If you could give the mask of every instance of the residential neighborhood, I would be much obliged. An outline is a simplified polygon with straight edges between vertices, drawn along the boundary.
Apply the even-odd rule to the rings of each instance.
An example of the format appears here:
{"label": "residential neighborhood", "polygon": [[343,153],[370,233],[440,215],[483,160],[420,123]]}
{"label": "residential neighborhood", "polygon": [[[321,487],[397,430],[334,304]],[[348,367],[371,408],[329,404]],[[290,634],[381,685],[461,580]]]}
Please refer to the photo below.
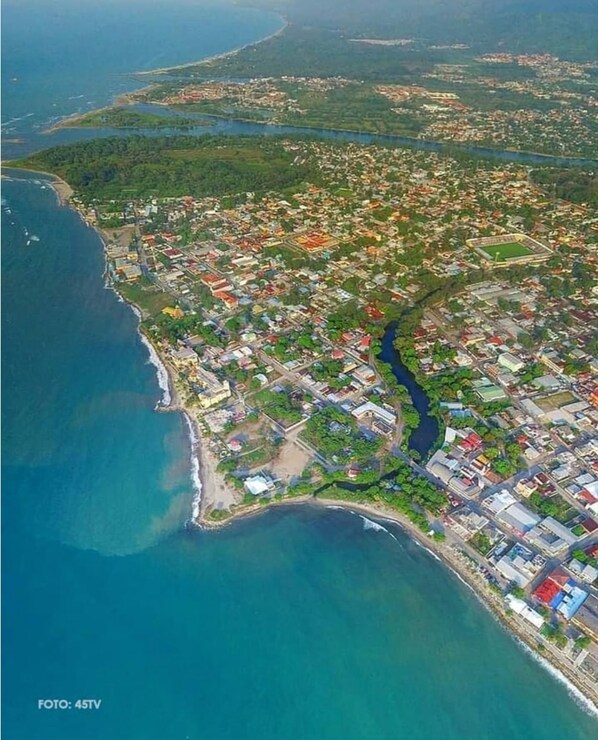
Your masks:
{"label": "residential neighborhood", "polygon": [[[534,184],[525,167],[464,162],[438,155],[381,147],[289,141],[285,145],[297,163],[317,160],[322,181],[287,192],[217,197],[133,200],[119,211],[109,202],[83,206],[87,220],[100,226],[118,224],[126,242],[113,240],[107,247],[108,264],[119,291],[143,310],[143,328],[173,373],[180,403],[195,414],[225,485],[235,492],[236,506],[352,484],[377,487],[387,495],[402,487],[392,470],[400,462],[442,497],[423,509],[435,516],[421,519],[419,504],[409,503],[409,517],[448,542],[486,582],[508,596],[508,608],[548,651],[559,651],[589,682],[598,676],[595,609],[598,544],[598,288],[596,278],[598,217],[584,206],[557,200]],[[430,403],[424,414],[397,377],[397,368],[411,377]],[[382,361],[380,351],[391,317],[398,321],[390,340],[397,361]],[[429,424],[425,450],[412,441]],[[213,517],[224,517],[229,509],[214,509]]]}

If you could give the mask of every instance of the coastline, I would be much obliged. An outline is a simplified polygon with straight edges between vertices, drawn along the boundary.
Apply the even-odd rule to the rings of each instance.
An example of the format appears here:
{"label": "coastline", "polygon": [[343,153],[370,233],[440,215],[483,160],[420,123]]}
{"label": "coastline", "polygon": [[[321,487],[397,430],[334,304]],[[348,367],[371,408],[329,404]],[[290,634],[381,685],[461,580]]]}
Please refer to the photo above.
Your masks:
{"label": "coastline", "polygon": [[[136,79],[158,75],[165,75],[172,70],[178,70],[205,64],[231,56],[245,49],[272,39],[284,32],[289,25],[289,21],[284,16],[278,15],[284,24],[276,31],[255,41],[244,44],[233,49],[183,64],[176,65],[149,70],[133,71],[125,74]],[[126,106],[136,103],[134,96],[153,87],[155,83],[151,83],[136,90],[119,94],[107,105],[82,113],[78,112],[62,118],[40,133],[50,135],[62,129],[69,128],[80,128],[77,124],[80,119],[90,114],[100,113],[114,106]]]}
{"label": "coastline", "polygon": [[277,13],[283,22],[283,24],[280,29],[256,41],[247,43],[225,52],[218,53],[196,61],[144,71],[138,71],[130,73],[136,77],[140,77],[165,74],[173,70],[183,69],[209,63],[221,59],[226,58],[254,45],[260,44],[273,38],[279,35],[289,26],[289,22],[287,18]]}
{"label": "coastline", "polygon": [[[21,168],[13,168],[17,172],[26,172],[38,175],[43,175],[47,179],[47,185],[52,188],[57,198],[59,205],[67,208],[71,205],[70,200],[74,193],[74,191],[70,184],[55,174],[46,171]],[[1,178],[11,179],[13,175],[7,175],[2,172]],[[12,169],[1,163],[2,170]]]}
{"label": "coastline", "polygon": [[404,533],[452,572],[473,594],[484,607],[516,641],[523,649],[558,681],[563,684],[567,691],[581,708],[589,714],[598,717],[598,687],[576,674],[562,658],[549,649],[543,654],[536,648],[540,644],[550,647],[539,633],[533,633],[524,622],[509,614],[502,596],[491,590],[485,579],[468,565],[467,557],[450,544],[437,542],[423,533],[401,514],[378,504],[365,504],[342,500],[321,498],[311,495],[306,495],[293,498],[286,498],[263,505],[258,503],[249,505],[231,513],[225,520],[215,521],[200,517],[197,524],[204,529],[220,529],[237,521],[253,517],[274,507],[304,505],[347,511],[365,517],[364,525],[371,520],[366,517],[373,517],[375,526],[366,528],[382,529],[393,536],[380,522],[398,525]]}
{"label": "coastline", "polygon": [[[187,427],[190,447],[190,478],[193,490],[191,523],[201,529],[219,529],[241,519],[251,517],[276,506],[313,505],[352,511],[400,526],[405,533],[447,567],[466,585],[489,611],[526,651],[566,687],[568,691],[585,711],[598,717],[598,688],[571,670],[569,666],[537,632],[533,633],[507,612],[503,596],[492,591],[483,577],[472,569],[466,558],[465,543],[459,542],[457,547],[433,541],[398,512],[378,504],[356,503],[339,499],[318,498],[310,495],[284,497],[279,500],[268,500],[264,503],[241,504],[237,492],[232,489],[217,469],[218,459],[211,449],[209,437],[202,430],[201,423],[193,407],[182,401],[176,372],[170,365],[161,347],[150,341],[141,328],[142,312],[137,305],[125,299],[119,292],[116,284],[108,277],[106,288],[114,291],[118,299],[128,305],[138,318],[138,333],[149,354],[148,361],[155,366],[158,384],[162,392],[162,398],[156,405],[156,411],[181,413]],[[108,244],[120,230],[114,229],[112,234],[89,222],[78,205],[70,200],[73,191],[69,184],[51,173],[32,170],[19,170],[43,174],[52,179],[47,182],[54,189],[61,205],[72,207],[87,224],[97,232],[105,257]],[[545,644],[545,654],[540,653],[537,648],[538,644]],[[223,511],[223,516],[209,517],[214,511]]]}

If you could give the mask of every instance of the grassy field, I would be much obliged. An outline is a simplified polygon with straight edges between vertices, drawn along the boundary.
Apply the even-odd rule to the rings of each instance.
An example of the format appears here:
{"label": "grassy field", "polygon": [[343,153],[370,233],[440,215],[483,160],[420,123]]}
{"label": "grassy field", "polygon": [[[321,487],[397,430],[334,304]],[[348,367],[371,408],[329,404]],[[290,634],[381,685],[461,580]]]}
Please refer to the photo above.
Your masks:
{"label": "grassy field", "polygon": [[167,306],[171,306],[175,305],[172,297],[166,293],[157,289],[147,278],[143,277],[138,280],[130,283],[122,282],[118,283],[118,290],[123,296],[127,300],[137,305],[147,316],[154,317],[160,314],[161,310]]}
{"label": "grassy field", "polygon": [[538,399],[535,399],[535,403],[545,412],[549,412],[571,403],[575,402],[576,399],[574,395],[568,391],[563,391],[558,393]]}
{"label": "grassy field", "polygon": [[482,247],[480,248],[486,253],[490,259],[502,262],[517,257],[526,256],[532,254],[532,250],[526,246],[518,242],[510,242],[506,243]]}

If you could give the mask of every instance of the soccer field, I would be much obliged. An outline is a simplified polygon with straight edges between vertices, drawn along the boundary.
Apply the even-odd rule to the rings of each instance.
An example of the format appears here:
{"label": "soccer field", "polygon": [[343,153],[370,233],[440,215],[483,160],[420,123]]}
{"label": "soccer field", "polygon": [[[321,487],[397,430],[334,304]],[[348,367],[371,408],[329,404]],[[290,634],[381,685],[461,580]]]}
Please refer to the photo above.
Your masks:
{"label": "soccer field", "polygon": [[532,250],[526,246],[518,242],[508,242],[508,243],[492,245],[481,247],[482,251],[486,253],[490,259],[500,261],[505,261],[511,258],[525,256],[532,254]]}

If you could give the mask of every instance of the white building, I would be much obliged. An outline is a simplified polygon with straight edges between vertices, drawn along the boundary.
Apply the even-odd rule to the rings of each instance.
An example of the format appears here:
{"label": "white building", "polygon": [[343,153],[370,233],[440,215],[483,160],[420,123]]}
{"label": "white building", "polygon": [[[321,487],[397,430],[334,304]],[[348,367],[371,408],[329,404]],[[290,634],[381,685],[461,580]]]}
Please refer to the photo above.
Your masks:
{"label": "white building", "polygon": [[498,364],[506,368],[512,372],[519,372],[525,367],[525,363],[519,358],[508,352],[506,352],[498,356]]}
{"label": "white building", "polygon": [[509,608],[514,612],[529,622],[538,629],[540,629],[544,622],[544,618],[537,612],[530,607],[522,600],[515,597],[511,594],[507,594],[505,600]]}
{"label": "white building", "polygon": [[255,496],[258,496],[273,490],[275,486],[273,481],[262,475],[257,475],[246,478],[244,482],[244,486],[249,493]]}

